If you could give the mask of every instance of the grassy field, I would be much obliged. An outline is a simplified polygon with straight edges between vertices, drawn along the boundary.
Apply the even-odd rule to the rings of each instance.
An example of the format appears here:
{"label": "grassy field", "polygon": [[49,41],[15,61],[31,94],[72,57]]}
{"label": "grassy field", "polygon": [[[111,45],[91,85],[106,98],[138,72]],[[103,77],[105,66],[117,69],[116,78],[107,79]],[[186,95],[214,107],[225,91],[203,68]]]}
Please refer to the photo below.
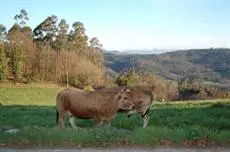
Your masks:
{"label": "grassy field", "polygon": [[[87,129],[79,131],[72,131],[67,120],[66,123],[67,129],[61,130],[56,127],[55,98],[58,91],[62,89],[58,87],[42,87],[38,86],[16,87],[2,86],[0,89],[0,103],[2,104],[0,107],[0,147],[6,146],[47,147],[68,147],[91,146],[126,146],[130,145],[147,146],[165,145],[176,146],[197,146],[201,147],[206,146],[226,146],[230,145],[230,100],[206,101],[196,101],[183,103],[179,102],[173,103],[155,103],[152,108],[148,128],[141,128],[142,124],[142,120],[138,114],[134,115],[128,119],[126,114],[119,114],[113,122],[111,128],[92,128],[94,122],[90,120],[82,120],[76,119],[76,125]],[[8,133],[5,131],[9,128],[19,128],[19,133]]]}

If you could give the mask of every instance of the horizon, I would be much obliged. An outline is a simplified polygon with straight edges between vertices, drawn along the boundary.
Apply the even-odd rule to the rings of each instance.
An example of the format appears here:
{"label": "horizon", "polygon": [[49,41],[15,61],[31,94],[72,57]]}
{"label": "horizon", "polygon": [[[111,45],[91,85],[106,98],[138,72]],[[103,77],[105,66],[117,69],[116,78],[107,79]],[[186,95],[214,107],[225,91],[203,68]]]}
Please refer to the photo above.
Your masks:
{"label": "horizon", "polygon": [[[98,37],[103,46],[103,49],[110,50],[118,50],[122,52],[126,50],[154,50],[155,48],[165,50],[201,49],[202,48],[230,48],[230,18],[226,14],[230,13],[228,7],[230,3],[223,0],[214,0],[211,2],[207,0],[189,0],[185,1],[181,0],[145,0],[141,1],[133,0],[122,1],[122,0],[112,1],[99,0],[101,1],[94,2],[88,0],[82,1],[83,0],[58,2],[51,0],[47,2],[43,0],[38,1],[36,0],[32,1],[20,0],[16,1],[12,0],[4,1],[0,8],[3,12],[0,13],[1,22],[8,30],[15,22],[13,18],[21,9],[25,9],[28,12],[29,20],[26,24],[33,29],[39,24],[48,16],[53,15],[57,15],[58,19],[65,19],[71,28],[73,21],[79,21],[83,23],[86,29],[86,34],[90,37]],[[137,53],[145,53],[143,52],[134,52]],[[38,6],[42,6],[42,12],[40,7]]]}

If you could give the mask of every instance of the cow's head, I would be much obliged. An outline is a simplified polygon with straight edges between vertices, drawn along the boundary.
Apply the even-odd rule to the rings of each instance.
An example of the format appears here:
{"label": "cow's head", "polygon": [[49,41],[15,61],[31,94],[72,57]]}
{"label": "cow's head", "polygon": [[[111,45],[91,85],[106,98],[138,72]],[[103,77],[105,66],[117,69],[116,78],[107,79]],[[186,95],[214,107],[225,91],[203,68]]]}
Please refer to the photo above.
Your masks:
{"label": "cow's head", "polygon": [[130,90],[128,89],[124,89],[124,88],[120,90],[116,96],[116,100],[118,101],[118,109],[121,110],[132,110],[134,107],[134,105],[132,101],[132,97],[130,93]]}

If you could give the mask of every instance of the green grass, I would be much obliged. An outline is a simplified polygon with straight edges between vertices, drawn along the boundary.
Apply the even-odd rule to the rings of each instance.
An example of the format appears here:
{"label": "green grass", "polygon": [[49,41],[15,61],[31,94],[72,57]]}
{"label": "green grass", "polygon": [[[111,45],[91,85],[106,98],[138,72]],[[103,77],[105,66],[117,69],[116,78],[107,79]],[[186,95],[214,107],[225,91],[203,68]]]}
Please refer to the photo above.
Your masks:
{"label": "green grass", "polygon": [[[204,140],[208,142],[215,141],[216,145],[229,145],[230,141],[230,100],[204,101],[196,101],[183,103],[179,102],[175,103],[155,103],[152,108],[148,128],[141,128],[142,124],[142,120],[138,114],[136,114],[127,119],[127,114],[118,114],[116,118],[114,119],[110,128],[105,127],[99,128],[91,127],[94,125],[94,121],[90,120],[84,120],[76,119],[76,125],[87,129],[79,131],[73,131],[70,127],[69,123],[66,119],[66,125],[67,129],[62,130],[57,128],[55,110],[55,97],[57,93],[62,88],[42,88],[29,86],[31,87],[11,88],[0,88],[0,103],[3,103],[0,107],[0,146],[4,145],[9,146],[56,146],[61,147],[66,146],[97,146],[120,145],[145,145],[149,146],[159,144],[159,141],[163,140],[172,142],[176,145],[182,145],[185,140],[193,141],[200,140]],[[14,127],[20,130],[18,133],[14,134],[6,133],[5,130],[10,127]]]}
{"label": "green grass", "polygon": [[4,105],[41,105],[54,106],[55,104],[55,97],[57,93],[57,92],[61,90],[60,88],[36,88],[31,87],[27,88],[0,88],[0,103],[2,103]]}

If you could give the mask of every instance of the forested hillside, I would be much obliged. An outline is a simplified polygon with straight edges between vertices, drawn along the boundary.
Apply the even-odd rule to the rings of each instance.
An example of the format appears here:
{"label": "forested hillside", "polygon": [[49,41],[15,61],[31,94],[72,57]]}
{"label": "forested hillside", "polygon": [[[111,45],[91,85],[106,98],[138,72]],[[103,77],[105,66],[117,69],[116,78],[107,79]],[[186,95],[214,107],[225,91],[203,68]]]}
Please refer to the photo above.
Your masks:
{"label": "forested hillside", "polygon": [[157,55],[151,54],[153,55],[142,55],[138,54],[126,55],[122,55],[110,53],[105,53],[105,62],[106,66],[112,69],[113,71],[118,72],[130,67],[135,67],[135,69],[146,70],[150,71],[167,79],[174,80],[178,80],[185,79],[190,80],[203,81],[203,83],[209,83],[229,86],[230,76],[230,49],[198,49],[196,50],[183,50],[165,53]]}
{"label": "forested hillside", "polygon": [[4,25],[0,24],[0,80],[11,80],[15,82],[22,82],[27,83],[33,81],[42,82],[51,81],[55,83],[59,83],[70,84],[74,86],[82,86],[89,83],[95,86],[100,86],[104,84],[105,78],[105,71],[103,63],[103,54],[101,50],[102,46],[97,37],[88,38],[86,30],[82,22],[78,21],[75,22],[70,26],[65,19],[59,19],[56,15],[51,15],[46,18],[38,25],[33,29],[28,25],[29,15],[24,9],[14,16],[15,23],[11,28],[7,30]]}

